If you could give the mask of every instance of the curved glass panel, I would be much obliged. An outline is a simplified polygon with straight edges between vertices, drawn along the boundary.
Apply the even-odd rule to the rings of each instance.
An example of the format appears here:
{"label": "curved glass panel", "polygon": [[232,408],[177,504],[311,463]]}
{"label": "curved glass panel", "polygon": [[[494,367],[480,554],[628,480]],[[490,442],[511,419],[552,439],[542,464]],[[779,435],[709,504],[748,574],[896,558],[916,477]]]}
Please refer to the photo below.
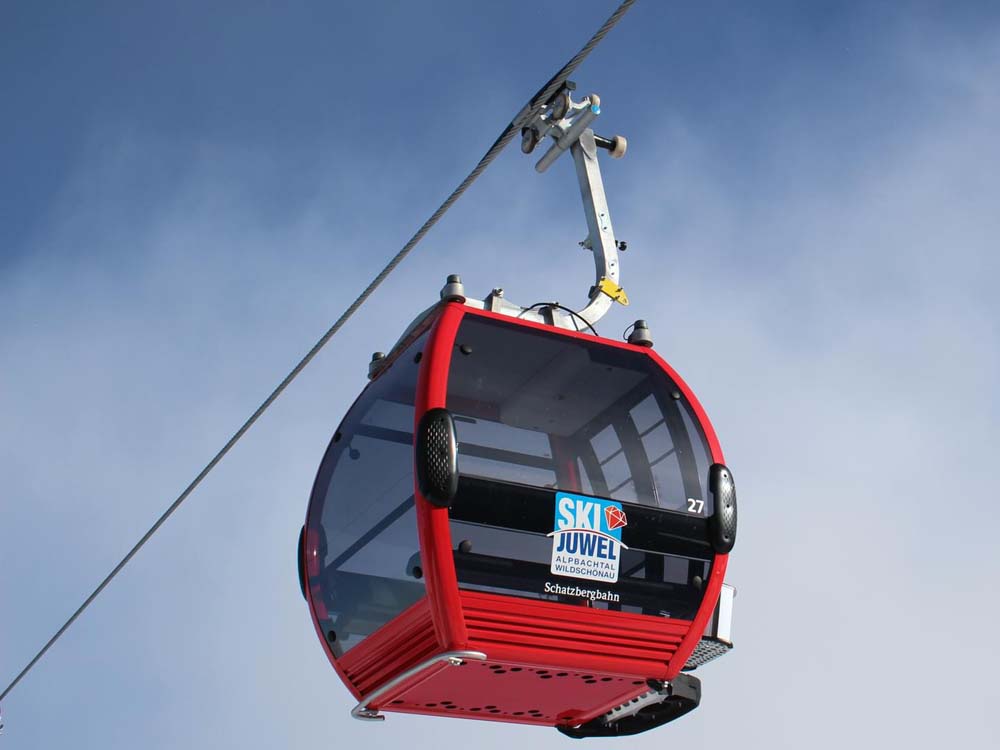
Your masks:
{"label": "curved glass panel", "polygon": [[421,576],[414,502],[413,449],[414,401],[419,366],[415,360],[426,340],[426,332],[403,352],[364,391],[345,416],[327,450],[316,479],[307,520],[307,540],[316,538],[319,561],[310,580],[315,615],[335,654],[339,656],[420,599],[426,591]]}
{"label": "curved glass panel", "polygon": [[[460,325],[451,360],[447,406],[455,418],[459,447],[459,468],[463,481],[452,514],[452,534],[461,586],[687,619],[696,612],[713,555],[705,542],[705,521],[713,511],[707,485],[710,456],[706,440],[690,406],[666,373],[644,353],[467,314]],[[557,565],[556,549],[577,550],[577,538],[559,531],[559,503],[576,503],[565,524],[580,531],[579,543],[587,555],[565,558],[575,562],[569,567]],[[626,521],[616,530],[606,525]],[[658,536],[642,531],[656,527]],[[601,551],[615,559],[600,560]]]}

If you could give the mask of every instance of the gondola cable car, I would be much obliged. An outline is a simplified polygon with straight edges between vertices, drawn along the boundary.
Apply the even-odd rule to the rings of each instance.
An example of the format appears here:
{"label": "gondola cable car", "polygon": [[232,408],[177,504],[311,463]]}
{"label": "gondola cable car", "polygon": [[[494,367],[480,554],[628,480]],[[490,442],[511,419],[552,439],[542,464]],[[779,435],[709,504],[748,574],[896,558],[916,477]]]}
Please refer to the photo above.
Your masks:
{"label": "gondola cable car", "polygon": [[522,309],[495,288],[483,301],[467,298],[459,276],[449,276],[438,303],[417,318],[387,355],[373,355],[367,385],[335,431],[318,471],[298,545],[299,579],[321,642],[334,668],[358,701],[353,717],[377,721],[390,711],[552,726],[570,737],[634,735],[672,720],[699,706],[700,682],[690,671],[729,650],[734,590],[724,584],[727,560],[736,538],[736,498],[733,480],[708,417],[687,385],[653,350],[649,328],[637,320],[626,342],[599,338],[592,326],[614,303],[629,304],[619,281],[618,252],[596,157],[600,148],[622,157],[626,139],[597,137],[590,126],[601,110],[596,94],[574,102],[569,81],[522,131],[522,150],[527,154],[548,137],[554,142],[535,167],[542,173],[567,149],[573,156],[590,233],[582,245],[593,252],[597,276],[586,307],[578,313],[551,302]]}

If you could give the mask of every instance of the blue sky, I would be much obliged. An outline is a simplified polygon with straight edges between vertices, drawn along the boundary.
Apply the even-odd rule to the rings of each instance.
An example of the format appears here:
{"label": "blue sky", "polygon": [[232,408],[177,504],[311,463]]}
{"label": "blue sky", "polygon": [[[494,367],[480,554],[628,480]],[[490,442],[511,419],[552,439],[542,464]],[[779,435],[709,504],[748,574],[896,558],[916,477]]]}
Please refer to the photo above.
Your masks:
{"label": "blue sky", "polygon": [[[998,555],[989,531],[1000,519],[990,490],[998,435],[997,237],[1000,233],[1000,13],[992,3],[671,3],[642,0],[574,77],[582,91],[602,94],[598,133],[628,135],[631,151],[603,169],[617,235],[629,241],[621,276],[633,306],[605,317],[598,329],[612,338],[638,316],[649,319],[658,348],[698,393],[715,424],[741,494],[741,528],[728,579],[738,587],[735,652],[703,670],[704,702],[697,712],[630,745],[789,747],[996,745],[997,657],[991,642]],[[0,672],[8,681],[480,157],[509,119],[610,13],[613,2],[531,5],[442,2],[191,4],[111,3],[77,10],[11,2],[0,11],[0,321],[0,470],[5,480],[0,502]],[[3,704],[8,748],[395,745],[553,746],[570,741],[540,729],[395,716],[378,728],[349,720],[351,701],[324,658],[298,591],[293,552],[310,484],[329,435],[361,386],[371,350],[385,349],[455,271],[477,297],[497,285],[522,304],[549,298],[580,307],[592,279],[590,261],[575,245],[586,234],[569,161],[539,177],[515,146],[503,155],[130,566]]]}

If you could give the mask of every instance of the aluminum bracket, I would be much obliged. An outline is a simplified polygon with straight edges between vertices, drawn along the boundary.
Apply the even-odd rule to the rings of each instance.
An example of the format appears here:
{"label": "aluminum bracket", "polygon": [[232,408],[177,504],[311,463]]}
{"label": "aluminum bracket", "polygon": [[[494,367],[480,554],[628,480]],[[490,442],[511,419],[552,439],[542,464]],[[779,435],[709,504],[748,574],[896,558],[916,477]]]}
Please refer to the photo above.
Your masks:
{"label": "aluminum bracket", "polygon": [[384,721],[385,717],[378,709],[368,707],[399,686],[426,669],[439,663],[444,663],[450,666],[460,666],[466,660],[484,660],[488,657],[483,652],[462,650],[445,652],[430,658],[405,671],[394,677],[367,696],[351,710],[351,716],[356,719],[366,721]]}

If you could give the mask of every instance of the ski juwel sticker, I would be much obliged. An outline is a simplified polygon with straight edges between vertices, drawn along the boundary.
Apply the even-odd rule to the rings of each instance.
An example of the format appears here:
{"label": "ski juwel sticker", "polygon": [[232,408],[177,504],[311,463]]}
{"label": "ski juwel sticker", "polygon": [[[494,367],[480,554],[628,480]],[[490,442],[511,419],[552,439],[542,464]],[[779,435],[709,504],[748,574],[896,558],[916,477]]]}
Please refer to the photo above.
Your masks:
{"label": "ski juwel sticker", "polygon": [[621,504],[615,501],[589,497],[565,492],[556,492],[554,529],[548,536],[553,537],[553,543],[550,570],[555,575],[608,582],[617,582],[620,568],[621,550],[628,548],[621,542],[622,530],[627,524],[627,518]]}

